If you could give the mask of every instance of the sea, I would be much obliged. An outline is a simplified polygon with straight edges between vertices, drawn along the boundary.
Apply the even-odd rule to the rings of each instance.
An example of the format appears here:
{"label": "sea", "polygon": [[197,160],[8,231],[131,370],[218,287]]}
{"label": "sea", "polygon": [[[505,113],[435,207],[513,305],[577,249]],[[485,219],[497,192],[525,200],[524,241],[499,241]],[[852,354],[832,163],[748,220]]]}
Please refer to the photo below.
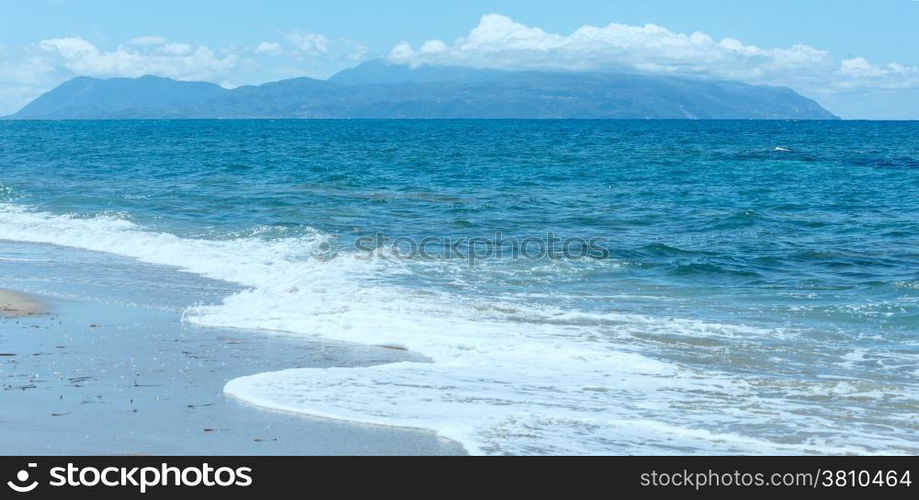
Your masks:
{"label": "sea", "polygon": [[[258,407],[359,423],[433,430],[476,454],[682,454],[919,454],[919,122],[781,121],[167,120],[163,121],[0,121],[0,239],[85,249],[235,284],[225,298],[203,293],[182,311],[182,320],[191,327],[238,329],[246,335],[284,335],[413,351],[424,358],[369,367],[262,369],[253,361],[250,375],[227,381],[224,395]],[[63,261],[48,272],[67,273]]]}

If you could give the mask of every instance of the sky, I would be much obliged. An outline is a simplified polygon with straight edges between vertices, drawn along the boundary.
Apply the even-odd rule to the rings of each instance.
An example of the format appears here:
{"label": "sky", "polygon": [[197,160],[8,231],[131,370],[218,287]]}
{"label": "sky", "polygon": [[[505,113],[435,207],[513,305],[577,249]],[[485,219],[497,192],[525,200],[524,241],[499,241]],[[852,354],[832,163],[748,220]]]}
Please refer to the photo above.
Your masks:
{"label": "sky", "polygon": [[204,80],[231,87],[303,76],[323,78],[367,60],[384,59],[396,64],[440,64],[495,68],[630,72],[738,80],[746,83],[789,86],[844,118],[856,119],[919,119],[919,0],[602,0],[530,1],[298,0],[132,0],[0,0],[0,115],[11,114],[36,97],[75,76],[134,77],[150,74],[184,80]]}

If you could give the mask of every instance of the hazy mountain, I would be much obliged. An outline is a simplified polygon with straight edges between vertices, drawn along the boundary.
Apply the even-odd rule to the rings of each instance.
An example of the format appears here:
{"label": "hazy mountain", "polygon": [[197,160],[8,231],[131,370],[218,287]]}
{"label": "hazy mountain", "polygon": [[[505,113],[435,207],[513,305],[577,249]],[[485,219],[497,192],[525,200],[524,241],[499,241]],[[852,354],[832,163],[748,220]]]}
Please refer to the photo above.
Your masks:
{"label": "hazy mountain", "polygon": [[133,79],[112,79],[76,78],[43,95],[8,119],[283,118],[626,118],[645,119],[668,118],[713,119],[836,119],[832,113],[788,88],[749,85],[738,82],[622,74],[493,70],[434,66],[411,67],[371,62],[341,72],[327,80],[299,78],[229,90],[211,83],[185,82],[150,76]]}
{"label": "hazy mountain", "polygon": [[183,82],[150,76],[145,76],[135,79],[118,78],[103,80],[85,77],[72,79],[34,100],[10,118],[49,118],[53,119],[66,118],[80,119],[105,118],[177,118],[186,116],[188,108],[223,95],[226,91],[221,86],[202,82]]}

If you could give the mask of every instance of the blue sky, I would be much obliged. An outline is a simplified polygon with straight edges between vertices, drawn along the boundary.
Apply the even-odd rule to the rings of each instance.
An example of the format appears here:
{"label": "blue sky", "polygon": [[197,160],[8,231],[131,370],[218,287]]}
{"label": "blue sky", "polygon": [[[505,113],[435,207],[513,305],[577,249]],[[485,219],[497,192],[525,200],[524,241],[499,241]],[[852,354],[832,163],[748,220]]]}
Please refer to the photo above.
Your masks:
{"label": "blue sky", "polygon": [[604,70],[694,75],[790,86],[847,118],[919,118],[919,2],[912,0],[809,0],[730,1],[726,0],[486,1],[372,1],[368,0],[306,1],[222,1],[0,0],[0,114],[11,112],[43,92],[74,76],[137,76],[148,73],[188,80],[203,79],[229,86],[258,83],[296,76],[327,77],[336,71],[375,57],[408,64],[456,64],[491,67]]}

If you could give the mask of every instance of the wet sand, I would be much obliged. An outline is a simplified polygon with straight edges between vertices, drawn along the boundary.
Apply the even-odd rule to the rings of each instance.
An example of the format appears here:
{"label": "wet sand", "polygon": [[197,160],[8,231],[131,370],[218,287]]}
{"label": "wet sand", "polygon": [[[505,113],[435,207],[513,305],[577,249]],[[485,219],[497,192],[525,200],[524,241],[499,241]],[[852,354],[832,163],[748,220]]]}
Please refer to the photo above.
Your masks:
{"label": "wet sand", "polygon": [[[292,367],[362,366],[408,360],[425,361],[415,354],[388,349],[294,337],[269,332],[199,328],[180,322],[180,310],[161,297],[185,304],[202,289],[200,278],[185,276],[157,266],[139,266],[128,259],[50,246],[0,244],[0,288],[28,290],[27,294],[7,292],[0,296],[7,311],[0,320],[0,454],[19,455],[124,454],[180,455],[424,455],[464,454],[463,448],[432,433],[302,417],[250,407],[222,394],[226,381],[240,376]],[[138,299],[153,292],[141,289],[155,277],[158,281],[149,287],[171,286],[150,303],[139,303]],[[32,262],[4,258],[4,250],[23,255],[43,254]],[[213,296],[225,295],[227,289],[218,289]],[[61,275],[62,267],[69,266],[70,274]],[[46,271],[53,271],[55,279],[47,279]],[[46,309],[34,308],[44,302]],[[112,287],[116,280],[122,288]]]}
{"label": "wet sand", "polygon": [[0,289],[0,316],[10,318],[15,318],[40,314],[45,312],[45,307],[39,302],[33,298],[23,294],[4,289]]}

